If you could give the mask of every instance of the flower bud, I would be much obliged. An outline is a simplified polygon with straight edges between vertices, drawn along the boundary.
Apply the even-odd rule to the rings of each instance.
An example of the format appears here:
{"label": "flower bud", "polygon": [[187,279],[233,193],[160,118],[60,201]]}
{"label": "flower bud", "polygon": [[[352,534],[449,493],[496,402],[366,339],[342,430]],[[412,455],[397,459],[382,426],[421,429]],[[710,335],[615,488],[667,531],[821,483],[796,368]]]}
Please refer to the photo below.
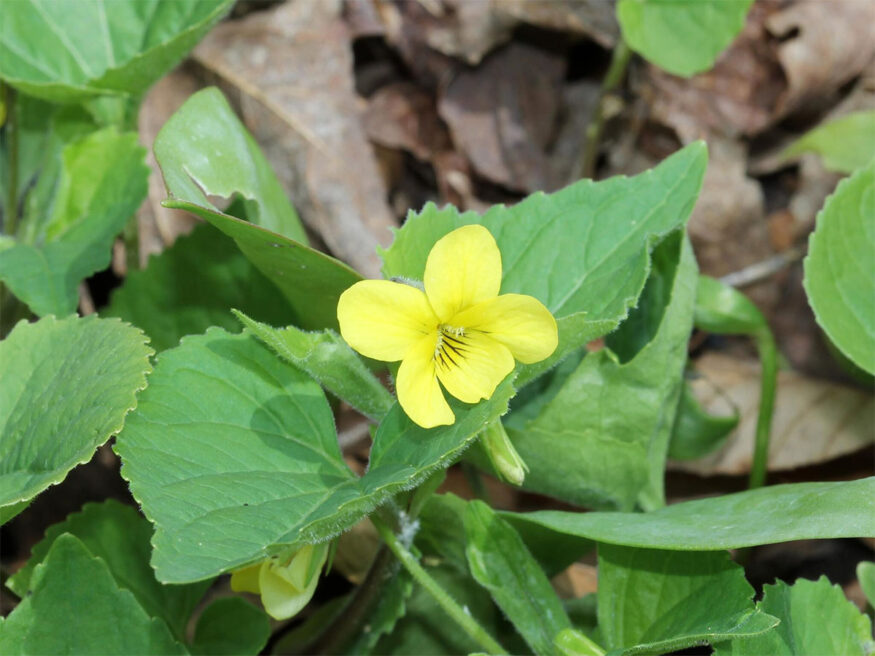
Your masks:
{"label": "flower bud", "polygon": [[279,620],[293,617],[308,603],[314,594],[321,570],[328,556],[329,543],[323,543],[315,545],[307,545],[297,550],[268,558],[261,562],[233,572],[231,578],[231,589],[237,592],[249,592],[260,595],[265,611],[272,617]]}
{"label": "flower bud", "polygon": [[481,444],[496,472],[506,481],[515,485],[521,485],[524,481],[528,467],[515,449],[506,432],[500,419],[496,419],[488,425],[486,429],[481,433]]}

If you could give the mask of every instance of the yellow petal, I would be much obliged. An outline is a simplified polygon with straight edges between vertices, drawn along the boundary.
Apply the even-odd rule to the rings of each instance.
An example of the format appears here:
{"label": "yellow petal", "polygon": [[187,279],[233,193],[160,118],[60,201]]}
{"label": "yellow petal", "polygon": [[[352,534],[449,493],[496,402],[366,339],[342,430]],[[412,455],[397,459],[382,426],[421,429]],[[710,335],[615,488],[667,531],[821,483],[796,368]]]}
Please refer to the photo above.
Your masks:
{"label": "yellow petal", "polygon": [[438,322],[423,292],[409,285],[383,280],[366,280],[354,284],[340,296],[337,312],[341,335],[352,348],[365,356],[384,361],[400,361],[412,345],[425,335],[434,331]]}
{"label": "yellow petal", "polygon": [[469,225],[452,231],[437,242],[428,256],[424,276],[424,285],[429,302],[440,320],[444,323],[461,310],[494,297],[498,294],[501,282],[501,256],[495,240],[487,229],[480,225]]}
{"label": "yellow petal", "polygon": [[410,419],[420,426],[427,428],[454,423],[455,417],[444,397],[437,380],[434,360],[437,331],[432,334],[418,340],[405,356],[399,368],[396,383],[396,390],[400,404]]}
{"label": "yellow petal", "polygon": [[259,574],[264,560],[253,565],[232,572],[230,581],[231,589],[236,592],[249,592],[255,594],[260,593],[259,582]]}
{"label": "yellow petal", "polygon": [[471,331],[461,335],[444,334],[435,366],[439,380],[450,394],[466,403],[475,403],[483,399],[491,397],[496,387],[514,368],[514,359],[507,347],[480,332]]}
{"label": "yellow petal", "polygon": [[449,322],[454,326],[481,331],[507,347],[516,359],[525,364],[529,364],[543,360],[552,354],[558,343],[558,333],[556,321],[552,315],[542,303],[533,297],[519,294],[503,294],[460,312]]}

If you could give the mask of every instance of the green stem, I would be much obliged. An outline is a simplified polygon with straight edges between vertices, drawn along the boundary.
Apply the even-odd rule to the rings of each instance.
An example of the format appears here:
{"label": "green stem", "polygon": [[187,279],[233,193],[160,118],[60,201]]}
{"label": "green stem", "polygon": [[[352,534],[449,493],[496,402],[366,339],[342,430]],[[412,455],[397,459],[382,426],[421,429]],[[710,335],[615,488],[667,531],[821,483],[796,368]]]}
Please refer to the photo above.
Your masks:
{"label": "green stem", "polygon": [[586,130],[586,140],[581,165],[581,178],[590,178],[594,177],[599,150],[599,146],[605,121],[606,98],[610,92],[617,88],[624,78],[632,53],[620,35],[613,51],[611,61],[607,72],[602,82],[599,98],[594,115]]}
{"label": "green stem", "polygon": [[400,542],[395,534],[384,521],[375,514],[370,517],[382,538],[392,552],[410,573],[416,582],[424,588],[450,617],[483,649],[490,654],[502,654],[506,652],[498,642],[463,609],[425,570],[405,546]]}
{"label": "green stem", "polygon": [[749,488],[754,489],[764,485],[768,468],[768,457],[771,425],[776,393],[778,361],[777,350],[774,337],[767,327],[757,333],[756,341],[762,368],[761,373],[761,385],[760,402],[756,428],[753,461],[749,481]]}
{"label": "green stem", "polygon": [[8,157],[9,173],[5,211],[5,220],[4,233],[14,237],[17,229],[18,209],[18,202],[17,193],[18,189],[19,155],[19,146],[18,121],[15,89],[4,84],[4,99],[6,104],[7,122],[5,127],[8,141]]}

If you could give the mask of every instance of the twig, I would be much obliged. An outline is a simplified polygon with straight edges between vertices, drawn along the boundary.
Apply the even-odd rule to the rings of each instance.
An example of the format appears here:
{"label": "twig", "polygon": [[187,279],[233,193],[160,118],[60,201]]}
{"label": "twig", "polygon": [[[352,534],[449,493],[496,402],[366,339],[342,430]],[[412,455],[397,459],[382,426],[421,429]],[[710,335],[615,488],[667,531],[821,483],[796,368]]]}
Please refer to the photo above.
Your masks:
{"label": "twig", "polygon": [[791,248],[781,253],[721,277],[720,281],[727,285],[738,288],[747,286],[765,279],[800,259],[804,254],[804,250],[800,248]]}
{"label": "twig", "polygon": [[586,130],[586,140],[580,169],[582,178],[590,178],[594,176],[599,150],[599,146],[605,121],[606,100],[609,93],[619,86],[623,79],[631,57],[631,51],[623,39],[619,37],[612,54],[612,58],[607,72],[602,82],[599,98],[594,115]]}

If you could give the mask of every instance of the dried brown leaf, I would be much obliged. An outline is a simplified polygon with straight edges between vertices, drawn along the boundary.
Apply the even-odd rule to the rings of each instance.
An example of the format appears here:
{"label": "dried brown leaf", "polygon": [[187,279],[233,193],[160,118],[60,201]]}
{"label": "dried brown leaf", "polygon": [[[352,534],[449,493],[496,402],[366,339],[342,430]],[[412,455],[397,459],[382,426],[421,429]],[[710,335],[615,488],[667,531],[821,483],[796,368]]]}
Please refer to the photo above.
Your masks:
{"label": "dried brown leaf", "polygon": [[194,51],[195,61],[219,77],[225,87],[234,91],[245,124],[260,143],[305,223],[322,238],[330,250],[369,278],[379,276],[379,262],[374,249],[378,243],[386,245],[391,238],[389,227],[396,225],[386,201],[386,192],[371,148],[362,129],[353,81],[353,65],[349,31],[340,15],[342,6],[338,0],[297,0],[237,21],[228,21],[218,26]]}
{"label": "dried brown leaf", "polygon": [[[769,471],[786,470],[819,463],[858,451],[875,442],[873,419],[875,415],[875,397],[857,389],[787,371],[780,371],[778,378],[777,395],[771,433]],[[719,474],[738,475],[747,473],[750,468],[759,399],[759,363],[710,352],[698,359],[694,366],[702,377],[692,383],[695,395],[709,413],[728,416],[736,408],[740,415],[739,424],[721,449],[699,460],[671,463],[671,468],[706,476]]]}
{"label": "dried brown leaf", "polygon": [[778,46],[777,55],[788,82],[788,87],[777,108],[777,114],[782,115],[811,103],[826,99],[848,81],[859,75],[875,56],[875,40],[872,35],[875,22],[875,3],[868,0],[801,0],[767,17],[765,24],[770,33],[785,40]]}
{"label": "dried brown leaf", "polygon": [[560,102],[565,63],[562,58],[521,43],[514,43],[491,55],[479,68],[461,71],[450,83],[438,102],[438,113],[448,124],[457,148],[466,155],[476,171],[485,178],[518,191],[534,191],[548,188],[550,179],[547,154],[547,149],[555,128]]}
{"label": "dried brown leaf", "polygon": [[577,0],[573,2],[558,2],[554,0],[490,0],[497,13],[512,16],[522,22],[547,29],[589,37],[606,48],[612,48],[619,35],[619,28],[616,18],[614,4],[603,0]]}

